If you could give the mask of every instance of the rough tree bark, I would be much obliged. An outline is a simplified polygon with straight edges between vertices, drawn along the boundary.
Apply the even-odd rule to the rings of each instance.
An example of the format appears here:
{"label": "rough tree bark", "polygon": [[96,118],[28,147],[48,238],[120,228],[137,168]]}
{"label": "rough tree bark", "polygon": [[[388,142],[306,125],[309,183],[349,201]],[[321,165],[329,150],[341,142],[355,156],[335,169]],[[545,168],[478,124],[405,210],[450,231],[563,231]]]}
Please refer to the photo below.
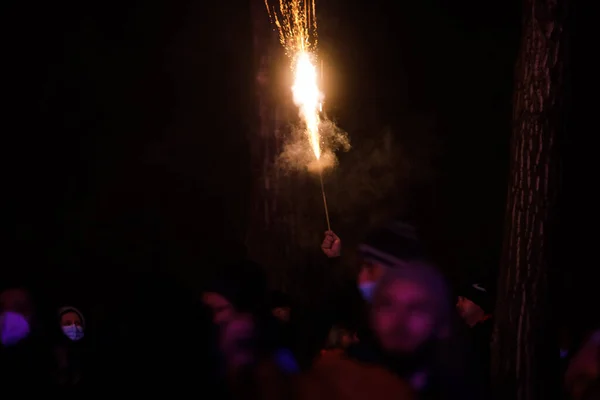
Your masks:
{"label": "rough tree bark", "polygon": [[552,321],[553,275],[549,251],[560,177],[558,140],[564,125],[564,84],[567,36],[565,19],[567,0],[524,0],[522,40],[516,70],[509,180],[502,261],[500,267],[494,334],[492,342],[492,379],[495,397],[499,399],[548,399],[557,394],[560,383],[558,375],[558,347]]}

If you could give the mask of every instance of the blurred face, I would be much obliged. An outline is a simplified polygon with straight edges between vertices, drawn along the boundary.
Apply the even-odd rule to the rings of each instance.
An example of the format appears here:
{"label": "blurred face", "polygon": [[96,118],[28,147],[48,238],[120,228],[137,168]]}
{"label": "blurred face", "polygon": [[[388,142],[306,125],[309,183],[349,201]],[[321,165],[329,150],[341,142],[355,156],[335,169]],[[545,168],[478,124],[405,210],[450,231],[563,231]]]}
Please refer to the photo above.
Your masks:
{"label": "blurred face", "polygon": [[437,315],[434,304],[428,291],[420,285],[408,281],[398,280],[386,287],[375,301],[371,315],[373,328],[380,342],[384,349],[391,352],[407,354],[417,351],[420,347],[433,338],[435,334]]}
{"label": "blurred face", "polygon": [[69,311],[61,315],[60,322],[63,332],[70,340],[77,341],[84,337],[84,331],[82,318],[77,312],[73,311]]}
{"label": "blurred face", "polygon": [[203,303],[212,310],[213,316],[213,322],[218,325],[219,333],[219,348],[229,367],[234,368],[251,363],[254,359],[254,349],[253,345],[254,329],[254,321],[251,314],[237,312],[233,306],[226,298],[219,294],[214,292],[208,292],[203,295]]}
{"label": "blurred face", "polygon": [[274,316],[281,321],[286,322],[290,321],[290,308],[288,307],[277,307],[272,310],[273,317]]}
{"label": "blurred face", "polygon": [[235,312],[234,308],[230,302],[220,294],[212,292],[208,292],[203,295],[203,300],[204,304],[212,310],[213,318],[213,322],[218,325],[221,325],[231,321],[234,318]]}
{"label": "blurred face", "polygon": [[462,296],[459,296],[456,306],[460,316],[467,324],[471,325],[475,324],[483,318],[485,313],[482,308],[470,300]]}

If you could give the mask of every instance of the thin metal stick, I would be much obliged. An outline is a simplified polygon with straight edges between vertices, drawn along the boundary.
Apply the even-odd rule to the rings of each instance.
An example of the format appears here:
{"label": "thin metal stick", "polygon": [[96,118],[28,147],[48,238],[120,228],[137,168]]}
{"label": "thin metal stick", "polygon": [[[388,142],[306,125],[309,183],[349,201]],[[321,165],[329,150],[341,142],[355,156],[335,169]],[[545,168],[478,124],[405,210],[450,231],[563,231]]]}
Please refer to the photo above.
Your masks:
{"label": "thin metal stick", "polygon": [[322,170],[320,168],[319,173],[320,181],[324,206],[326,219],[328,231],[330,231],[331,230],[329,216],[327,202],[325,193],[324,188],[324,186],[322,174]]}

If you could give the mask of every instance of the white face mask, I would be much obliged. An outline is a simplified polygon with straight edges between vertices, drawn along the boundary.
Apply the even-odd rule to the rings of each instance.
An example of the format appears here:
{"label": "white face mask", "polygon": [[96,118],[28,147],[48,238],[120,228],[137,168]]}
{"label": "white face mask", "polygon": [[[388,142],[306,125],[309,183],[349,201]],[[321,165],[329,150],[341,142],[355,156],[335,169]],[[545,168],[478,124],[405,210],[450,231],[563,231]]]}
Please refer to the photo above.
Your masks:
{"label": "white face mask", "polygon": [[83,338],[84,334],[83,327],[76,325],[67,325],[62,327],[63,332],[69,339],[73,341],[77,341]]}
{"label": "white face mask", "polygon": [[20,341],[28,336],[30,332],[30,327],[28,322],[23,315],[14,312],[6,311],[0,315],[0,340],[4,346],[11,346],[16,344]]}

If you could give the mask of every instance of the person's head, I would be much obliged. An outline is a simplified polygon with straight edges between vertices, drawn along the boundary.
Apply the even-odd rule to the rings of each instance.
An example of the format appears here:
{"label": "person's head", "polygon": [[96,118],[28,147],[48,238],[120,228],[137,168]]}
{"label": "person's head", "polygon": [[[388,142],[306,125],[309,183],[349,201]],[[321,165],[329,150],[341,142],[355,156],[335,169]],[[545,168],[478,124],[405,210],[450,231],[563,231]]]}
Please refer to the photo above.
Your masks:
{"label": "person's head", "polygon": [[415,229],[410,225],[397,221],[393,221],[380,228],[372,231],[359,246],[359,252],[361,256],[361,267],[357,279],[358,286],[362,295],[367,301],[371,301],[374,292],[378,282],[385,273],[387,269],[393,268],[404,263],[424,258],[424,252],[420,242],[417,237]]}
{"label": "person's head", "polygon": [[456,307],[462,319],[471,327],[483,320],[491,311],[491,299],[487,289],[479,284],[472,284],[462,289],[460,292],[457,300]]}
{"label": "person's head", "polygon": [[222,294],[217,291],[208,291],[203,293],[203,304],[211,310],[213,318],[213,322],[217,325],[221,325],[226,323],[232,319],[234,315],[235,309],[231,302]]}
{"label": "person's head", "polygon": [[271,293],[270,300],[270,306],[271,314],[278,320],[282,322],[290,322],[291,306],[289,298],[283,293],[276,291]]}
{"label": "person's head", "polygon": [[450,312],[452,308],[445,281],[439,272],[432,266],[423,262],[414,262],[388,269],[379,282],[373,300],[371,315],[371,325],[378,341],[383,349],[390,354],[406,355],[418,352],[428,344],[444,338],[448,335],[450,327]]}
{"label": "person's head", "polygon": [[228,368],[237,368],[252,362],[256,359],[259,352],[259,343],[261,324],[263,320],[268,314],[268,308],[265,303],[266,281],[260,267],[252,262],[246,260],[239,263],[230,265],[219,271],[220,276],[216,279],[204,290],[202,298],[204,304],[212,311],[213,323],[218,326],[219,344],[219,350]]}
{"label": "person's head", "polygon": [[68,306],[62,308],[58,310],[59,321],[62,331],[67,338],[73,341],[78,341],[84,337],[85,325],[85,321],[83,315],[77,308]]}
{"label": "person's head", "polygon": [[20,288],[11,288],[0,293],[0,342],[6,346],[12,346],[29,336],[34,312],[33,302],[29,293],[26,289]]}
{"label": "person's head", "polygon": [[273,309],[272,308],[272,313],[275,318],[282,322],[289,322],[291,310],[290,307],[277,307]]}
{"label": "person's head", "polygon": [[239,263],[228,265],[221,270],[219,276],[211,282],[209,286],[205,289],[202,295],[202,302],[212,311],[213,317],[213,322],[218,325],[226,324],[239,314],[244,313],[254,315],[264,313],[266,284],[261,268],[256,264],[248,260],[245,260]]}

